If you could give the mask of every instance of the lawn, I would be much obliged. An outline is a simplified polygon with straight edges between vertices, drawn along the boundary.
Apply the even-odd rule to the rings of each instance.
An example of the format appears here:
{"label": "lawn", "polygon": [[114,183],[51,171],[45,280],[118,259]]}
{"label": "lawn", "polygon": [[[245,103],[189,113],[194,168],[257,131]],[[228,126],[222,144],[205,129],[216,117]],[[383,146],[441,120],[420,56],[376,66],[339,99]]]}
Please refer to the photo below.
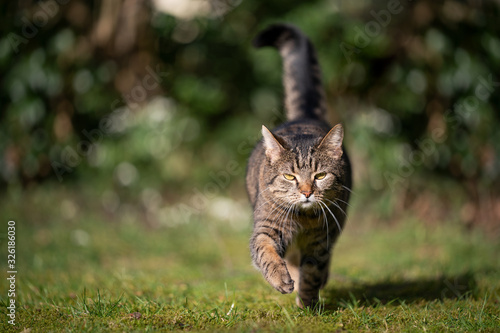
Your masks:
{"label": "lawn", "polygon": [[[132,205],[122,207],[112,214],[102,209],[99,200],[90,200],[91,195],[73,189],[55,188],[35,189],[24,194],[9,192],[0,205],[2,221],[1,240],[2,257],[7,255],[7,220],[16,220],[16,307],[15,327],[7,323],[8,284],[2,282],[0,292],[1,332],[94,331],[204,331],[264,332],[387,331],[450,331],[491,332],[500,330],[500,244],[479,231],[466,231],[457,223],[450,221],[429,225],[409,217],[393,225],[373,225],[367,216],[356,212],[358,205],[352,206],[352,216],[335,250],[330,281],[321,295],[322,301],[318,308],[301,310],[294,305],[294,295],[282,295],[272,289],[250,263],[248,240],[251,230],[250,210],[244,202],[224,200],[217,203],[219,210],[181,218],[172,213],[166,217],[166,223],[152,223],[154,216]],[[230,215],[220,214],[232,204],[241,206]],[[5,282],[7,269],[2,258],[2,276]]]}

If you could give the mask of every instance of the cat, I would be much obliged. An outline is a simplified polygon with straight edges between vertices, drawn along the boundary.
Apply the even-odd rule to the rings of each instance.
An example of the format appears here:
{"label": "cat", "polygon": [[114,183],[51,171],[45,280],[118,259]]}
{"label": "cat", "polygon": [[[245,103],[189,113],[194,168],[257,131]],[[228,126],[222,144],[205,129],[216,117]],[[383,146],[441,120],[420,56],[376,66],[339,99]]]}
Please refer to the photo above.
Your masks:
{"label": "cat", "polygon": [[300,307],[313,307],[319,302],[319,291],[327,282],[332,247],[343,229],[352,185],[350,161],[342,145],[344,132],[341,124],[332,127],[325,121],[326,106],[320,71],[314,48],[308,38],[295,26],[287,24],[275,24],[260,32],[252,42],[256,48],[271,46],[277,48],[283,60],[283,82],[285,93],[285,105],[287,121],[271,131],[262,125],[262,139],[251,153],[247,167],[246,182],[247,191],[253,208],[254,227],[250,242],[252,262],[272,287],[284,294],[297,290],[296,304]]}

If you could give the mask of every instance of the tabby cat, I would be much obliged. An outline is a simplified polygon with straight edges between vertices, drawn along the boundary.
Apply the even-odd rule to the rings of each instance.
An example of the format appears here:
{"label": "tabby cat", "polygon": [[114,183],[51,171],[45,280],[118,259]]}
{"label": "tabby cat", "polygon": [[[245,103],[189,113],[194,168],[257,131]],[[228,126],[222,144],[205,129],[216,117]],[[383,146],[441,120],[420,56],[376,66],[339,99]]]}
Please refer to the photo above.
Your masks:
{"label": "tabby cat", "polygon": [[263,140],[256,145],[249,159],[246,180],[248,194],[254,210],[254,227],[250,247],[253,263],[274,288],[284,294],[297,290],[296,304],[301,307],[315,306],[319,299],[319,291],[327,281],[332,248],[344,225],[351,186],[351,172],[349,160],[343,146],[343,126],[339,124],[332,128],[325,120],[326,107],[324,93],[321,85],[320,70],[312,44],[302,32],[292,25],[278,24],[269,27],[260,33],[253,41],[255,47],[273,46],[278,49],[283,59],[285,102],[287,121],[272,131],[262,126]]}

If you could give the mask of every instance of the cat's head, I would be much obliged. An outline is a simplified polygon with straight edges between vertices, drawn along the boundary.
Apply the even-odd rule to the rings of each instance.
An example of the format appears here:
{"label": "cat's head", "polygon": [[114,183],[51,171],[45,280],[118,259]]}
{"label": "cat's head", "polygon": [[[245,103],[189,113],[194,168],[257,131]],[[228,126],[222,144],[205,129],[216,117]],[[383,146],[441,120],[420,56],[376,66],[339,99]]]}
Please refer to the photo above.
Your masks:
{"label": "cat's head", "polygon": [[322,138],[304,137],[295,142],[291,142],[270,132],[265,126],[262,127],[263,143],[268,165],[265,180],[274,201],[285,206],[291,205],[303,209],[321,209],[322,203],[329,205],[344,191],[341,180],[344,171],[342,158],[343,152],[342,146],[343,136],[343,126],[339,124],[333,128]]}

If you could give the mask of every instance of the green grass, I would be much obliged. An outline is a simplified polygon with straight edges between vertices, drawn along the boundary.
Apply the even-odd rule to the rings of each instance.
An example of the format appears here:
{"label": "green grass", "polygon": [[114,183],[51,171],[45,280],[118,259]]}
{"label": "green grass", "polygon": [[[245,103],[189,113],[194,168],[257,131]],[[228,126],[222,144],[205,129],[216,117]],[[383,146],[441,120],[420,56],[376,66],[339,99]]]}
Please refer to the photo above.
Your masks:
{"label": "green grass", "polygon": [[[240,215],[248,216],[237,225],[208,213],[191,217],[188,223],[169,223],[170,227],[156,223],[138,207],[124,207],[111,217],[95,204],[86,202],[87,194],[59,191],[45,191],[3,200],[1,207],[3,222],[13,218],[17,223],[17,314],[15,327],[7,324],[6,307],[8,300],[6,283],[0,284],[0,314],[2,318],[0,332],[18,332],[28,328],[33,332],[62,331],[172,331],[293,332],[357,331],[375,332],[390,331],[447,331],[492,332],[500,330],[500,244],[477,231],[467,232],[450,222],[429,226],[409,218],[393,226],[371,225],[353,217],[335,249],[330,281],[321,295],[322,301],[318,308],[301,310],[294,305],[294,295],[282,295],[272,289],[250,263],[248,240],[251,231],[250,211]],[[6,256],[5,227],[0,231],[2,256]],[[7,270],[2,257],[2,281]]]}

